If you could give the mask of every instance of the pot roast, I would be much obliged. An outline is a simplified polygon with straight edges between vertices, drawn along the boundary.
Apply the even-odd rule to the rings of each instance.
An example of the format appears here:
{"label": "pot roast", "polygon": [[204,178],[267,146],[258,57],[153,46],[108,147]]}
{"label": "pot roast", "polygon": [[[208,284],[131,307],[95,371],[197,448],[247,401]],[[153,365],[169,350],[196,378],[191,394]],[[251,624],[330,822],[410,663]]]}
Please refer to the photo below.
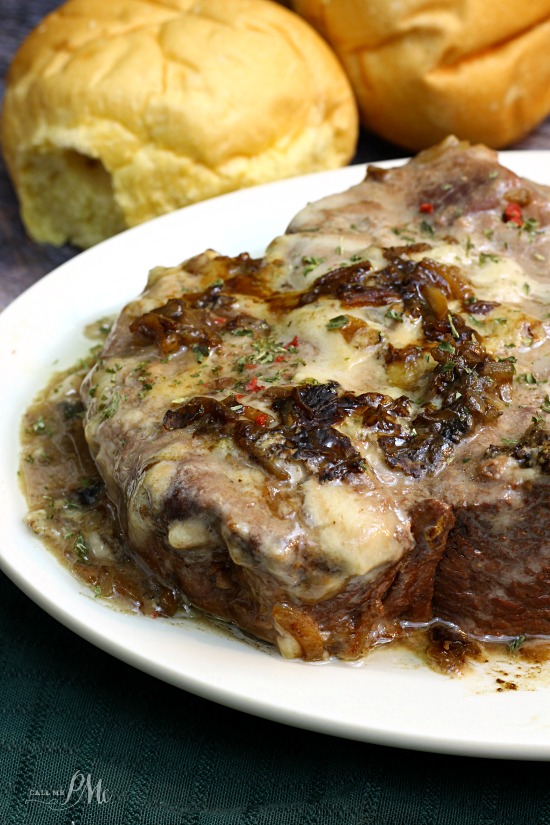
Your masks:
{"label": "pot roast", "polygon": [[87,443],[116,508],[132,554],[149,575],[192,604],[278,646],[284,656],[317,660],[333,656],[349,660],[418,626],[443,625],[475,639],[550,636],[549,393],[550,204],[547,190],[506,170],[491,150],[450,139],[400,167],[369,167],[364,183],[305,207],[259,260],[242,254],[232,259],[209,250],[173,268],[154,269],[143,295],[124,308],[82,390]]}

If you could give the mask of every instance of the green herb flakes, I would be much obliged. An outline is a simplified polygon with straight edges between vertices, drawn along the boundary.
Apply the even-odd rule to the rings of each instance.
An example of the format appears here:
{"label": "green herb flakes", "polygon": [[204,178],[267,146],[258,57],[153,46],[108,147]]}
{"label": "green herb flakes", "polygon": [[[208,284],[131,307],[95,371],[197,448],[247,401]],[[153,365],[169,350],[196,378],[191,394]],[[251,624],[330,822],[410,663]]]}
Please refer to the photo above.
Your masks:
{"label": "green herb flakes", "polygon": [[350,320],[348,316],[344,314],[342,314],[331,319],[327,322],[326,327],[327,330],[335,330],[340,329],[347,325]]}
{"label": "green herb flakes", "polygon": [[520,383],[524,383],[528,385],[536,385],[538,382],[536,378],[532,372],[528,372],[526,373],[522,373],[517,376],[516,380]]}
{"label": "green herb flakes", "polygon": [[508,645],[508,652],[513,655],[522,647],[526,640],[526,636],[522,634],[512,640]]}
{"label": "green herb flakes", "polygon": [[78,533],[73,544],[73,549],[76,555],[81,562],[85,563],[89,561],[90,553],[90,549],[81,532]]}
{"label": "green herb flakes", "polygon": [[117,392],[115,392],[112,397],[108,405],[103,409],[102,414],[102,419],[108,419],[113,417],[117,411],[121,400],[121,395]]}
{"label": "green herb flakes", "polygon": [[453,322],[452,316],[451,313],[448,313],[448,320],[452,335],[457,341],[459,337],[459,334]]}
{"label": "green herb flakes", "polygon": [[311,256],[303,256],[301,260],[303,267],[304,265],[303,275],[306,276],[307,275],[322,263],[324,262],[325,258],[319,258]]}
{"label": "green herb flakes", "polygon": [[391,307],[385,312],[385,317],[395,321],[402,322],[403,320],[403,313],[395,310]]}
{"label": "green herb flakes", "polygon": [[483,266],[489,262],[498,263],[500,260],[499,256],[492,253],[480,252],[478,258],[479,266]]}
{"label": "green herb flakes", "polygon": [[207,346],[203,345],[197,345],[192,345],[192,351],[194,352],[196,359],[198,363],[202,363],[204,359],[209,356],[209,350]]}
{"label": "green herb flakes", "polygon": [[231,334],[238,337],[251,336],[253,336],[253,330],[248,328],[238,328],[231,331]]}
{"label": "green herb flakes", "polygon": [[42,435],[51,436],[53,432],[51,428],[46,422],[43,416],[41,414],[32,425],[32,431],[38,435]]}

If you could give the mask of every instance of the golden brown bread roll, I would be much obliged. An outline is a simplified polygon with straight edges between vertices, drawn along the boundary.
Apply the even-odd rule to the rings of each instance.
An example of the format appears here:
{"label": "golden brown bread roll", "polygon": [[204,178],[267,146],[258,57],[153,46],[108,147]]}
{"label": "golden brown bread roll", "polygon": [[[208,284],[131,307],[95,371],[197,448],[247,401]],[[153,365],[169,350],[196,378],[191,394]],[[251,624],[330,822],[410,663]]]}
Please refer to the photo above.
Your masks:
{"label": "golden brown bread roll", "polygon": [[297,15],[268,0],[70,0],[42,22],[20,47],[9,73],[2,120],[2,142],[6,162],[20,200],[22,218],[31,237],[58,245],[69,241],[85,248],[123,229],[179,207],[246,186],[346,164],[353,155],[357,138],[357,109],[348,80],[334,54],[318,34]]}
{"label": "golden brown bread roll", "polygon": [[292,0],[292,7],[313,24],[331,44],[344,65],[356,93],[363,122],[368,128],[387,139],[408,149],[418,150],[437,142],[450,133],[473,142],[481,142],[496,148],[508,145],[525,135],[550,112],[550,0],[379,0]]}

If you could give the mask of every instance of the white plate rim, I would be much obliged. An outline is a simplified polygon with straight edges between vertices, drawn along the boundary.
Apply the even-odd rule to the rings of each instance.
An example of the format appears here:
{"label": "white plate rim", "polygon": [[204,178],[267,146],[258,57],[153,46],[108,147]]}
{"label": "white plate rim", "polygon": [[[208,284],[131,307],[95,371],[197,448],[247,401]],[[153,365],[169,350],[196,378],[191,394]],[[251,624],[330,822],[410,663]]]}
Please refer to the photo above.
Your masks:
{"label": "white plate rim", "polygon": [[[457,680],[432,672],[412,655],[386,649],[378,650],[360,667],[339,663],[316,665],[286,661],[227,635],[210,632],[195,623],[152,619],[116,611],[91,596],[24,526],[25,503],[16,481],[18,457],[17,433],[22,413],[51,370],[70,364],[76,350],[85,351],[84,339],[78,335],[85,324],[117,309],[141,290],[151,266],[176,264],[210,246],[230,255],[246,251],[257,255],[305,203],[357,183],[364,177],[364,164],[246,189],[188,207],[132,229],[76,256],[33,285],[0,314],[0,357],[9,391],[0,406],[0,568],[24,593],[65,626],[115,657],[166,682],[232,708],[293,726],[372,743],[451,754],[510,759],[550,760],[550,683],[534,682],[534,689],[497,692],[492,681],[480,676]],[[524,176],[550,185],[550,151],[501,152],[502,162]],[[390,166],[403,160],[376,162],[377,166]]]}

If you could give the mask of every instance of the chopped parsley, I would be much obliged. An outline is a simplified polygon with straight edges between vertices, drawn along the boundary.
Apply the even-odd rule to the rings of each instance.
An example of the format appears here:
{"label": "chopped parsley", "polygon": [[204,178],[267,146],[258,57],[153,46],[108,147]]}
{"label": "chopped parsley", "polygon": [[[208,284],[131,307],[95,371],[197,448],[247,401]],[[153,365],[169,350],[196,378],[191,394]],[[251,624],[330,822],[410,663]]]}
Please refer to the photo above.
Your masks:
{"label": "chopped parsley", "polygon": [[335,330],[343,328],[344,326],[348,324],[350,320],[348,316],[344,314],[342,314],[331,319],[327,322],[326,327],[327,330]]}
{"label": "chopped parsley", "polygon": [[451,313],[448,313],[448,320],[452,335],[457,341],[459,338],[459,334],[453,322],[452,316]]}
{"label": "chopped parsley", "polygon": [[489,262],[498,263],[500,260],[499,256],[491,253],[480,252],[478,257],[479,265],[482,266]]}
{"label": "chopped parsley", "polygon": [[307,275],[317,267],[324,262],[325,258],[319,258],[311,256],[303,256],[301,260],[304,267],[303,274],[305,276]]}
{"label": "chopped parsley", "polygon": [[232,330],[231,334],[238,337],[251,336],[253,336],[253,330],[249,328],[237,328],[233,330]]}
{"label": "chopped parsley", "polygon": [[198,363],[203,363],[204,358],[208,357],[209,353],[209,349],[207,346],[198,344],[192,346],[192,351],[194,352],[196,359]]}
{"label": "chopped parsley", "polygon": [[117,411],[121,400],[121,395],[117,392],[115,392],[112,397],[110,403],[103,409],[102,414],[103,419],[107,419],[113,417]]}
{"label": "chopped parsley", "polygon": [[522,373],[517,376],[516,380],[520,383],[524,383],[530,385],[536,385],[538,382],[536,378],[532,372],[528,372],[526,373]]}
{"label": "chopped parsley", "polygon": [[73,544],[73,549],[76,555],[81,562],[85,563],[89,561],[90,548],[84,538],[83,534],[80,531],[77,535]]}
{"label": "chopped parsley", "polygon": [[526,640],[526,635],[521,634],[510,642],[508,646],[508,652],[513,655],[520,649]]}
{"label": "chopped parsley", "polygon": [[523,232],[527,232],[528,234],[533,235],[537,234],[540,230],[538,228],[538,222],[536,218],[532,217],[527,217],[529,218],[525,218],[522,224],[519,228],[520,235]]}
{"label": "chopped parsley", "polygon": [[41,414],[37,419],[32,426],[32,430],[35,434],[40,435],[52,436],[53,430],[51,428],[46,422],[43,416]]}
{"label": "chopped parsley", "polygon": [[403,321],[403,313],[397,311],[390,307],[385,313],[385,317],[389,318],[389,319],[401,322]]}

